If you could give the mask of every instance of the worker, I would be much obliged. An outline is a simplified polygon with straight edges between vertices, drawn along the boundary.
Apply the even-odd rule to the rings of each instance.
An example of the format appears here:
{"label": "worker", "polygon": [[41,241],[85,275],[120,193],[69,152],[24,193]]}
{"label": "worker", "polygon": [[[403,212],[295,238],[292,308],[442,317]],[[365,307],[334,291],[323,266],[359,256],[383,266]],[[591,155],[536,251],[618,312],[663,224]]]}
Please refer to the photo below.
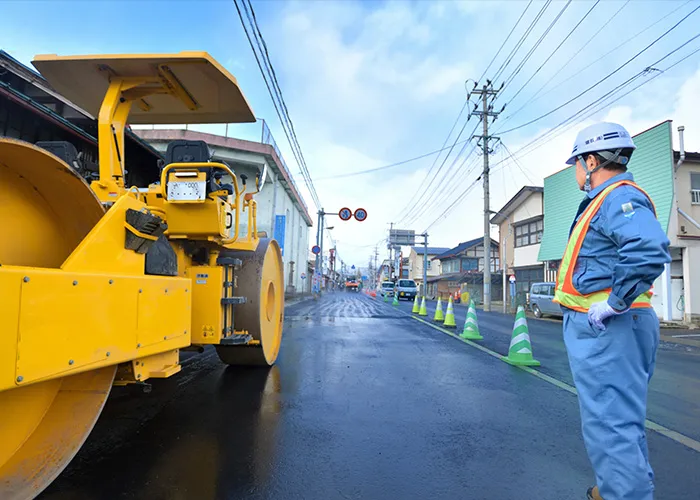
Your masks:
{"label": "worker", "polygon": [[578,393],[583,436],[589,459],[594,470],[596,484],[587,491],[588,500],[649,500],[653,498],[653,472],[649,462],[645,430],[648,384],[653,373],[659,338],[659,322],[650,302],[652,285],[670,261],[669,241],[656,216],[652,200],[635,182],[626,168],[636,147],[628,132],[618,124],[602,122],[592,125],[579,132],[567,164],[575,165],[577,184],[586,194],[578,209],[558,274],[555,301],[561,305],[564,313],[563,332],[571,370]]}

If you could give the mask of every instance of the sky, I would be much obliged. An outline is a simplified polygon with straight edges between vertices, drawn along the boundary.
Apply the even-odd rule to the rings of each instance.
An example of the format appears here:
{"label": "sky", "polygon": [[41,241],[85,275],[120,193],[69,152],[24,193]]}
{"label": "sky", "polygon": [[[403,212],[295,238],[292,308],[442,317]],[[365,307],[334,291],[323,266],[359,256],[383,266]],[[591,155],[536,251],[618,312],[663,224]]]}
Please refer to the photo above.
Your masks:
{"label": "sky", "polygon": [[[372,173],[351,175],[413,158],[451,145],[464,125],[463,141],[478,125],[478,116],[459,114],[476,79],[493,79],[495,89],[506,83],[494,100],[494,111],[506,107],[489,130],[501,140],[490,156],[491,210],[497,211],[524,185],[542,185],[543,178],[562,169],[579,129],[597,121],[618,121],[634,135],[664,120],[673,119],[674,143],[677,149],[677,125],[685,125],[686,150],[700,151],[700,51],[667,71],[662,71],[700,47],[699,37],[663,60],[659,60],[700,33],[700,9],[637,57],[627,62],[699,5],[698,0],[554,1],[547,6],[511,59],[507,58],[547,3],[543,1],[355,1],[351,0],[290,2],[251,0],[314,185],[326,213],[345,207],[366,209],[369,217],[363,223],[327,216],[340,260],[364,267],[378,244],[380,259],[387,254],[385,239],[392,221],[399,229],[428,230],[430,246],[450,247],[483,234],[483,190],[479,178],[484,162],[473,141],[457,144],[449,157],[442,153]],[[206,1],[3,1],[0,19],[0,47],[28,65],[35,54],[144,53],[204,49],[234,74],[258,118],[265,119],[312,213],[316,211],[278,119],[232,0]],[[528,148],[523,147],[647,68],[651,69],[573,121]],[[230,126],[229,135],[253,139],[260,136],[260,124]],[[223,134],[222,124],[190,127]],[[563,105],[590,87],[581,97]]]}

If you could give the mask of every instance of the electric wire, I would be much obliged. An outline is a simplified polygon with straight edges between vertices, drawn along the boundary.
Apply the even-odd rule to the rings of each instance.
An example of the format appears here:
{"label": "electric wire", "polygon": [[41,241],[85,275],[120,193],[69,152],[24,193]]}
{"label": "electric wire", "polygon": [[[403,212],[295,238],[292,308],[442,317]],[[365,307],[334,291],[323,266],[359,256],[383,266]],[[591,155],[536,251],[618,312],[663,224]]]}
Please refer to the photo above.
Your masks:
{"label": "electric wire", "polygon": [[[439,159],[439,154],[434,160],[419,187],[406,204],[404,208],[399,211],[399,214],[411,209],[413,205],[413,202],[418,194],[421,190],[421,188],[429,178],[434,169],[438,159]],[[457,117],[444,141],[440,151],[444,150],[446,145],[447,144],[461,117],[468,104],[468,100],[465,101]],[[471,117],[469,114],[462,129],[452,145],[448,148],[449,150],[445,157],[443,164],[458,142],[461,135],[468,122]],[[401,224],[401,221],[397,222]]]}
{"label": "electric wire", "polygon": [[528,10],[533,1],[534,0],[530,0],[523,11],[513,27],[503,42],[500,47],[487,66],[480,77],[477,80],[477,82],[482,80],[506,44],[524,16]]}
{"label": "electric wire", "polygon": [[541,18],[544,13],[551,3],[552,0],[547,0],[530,24],[519,40],[499,68],[491,81],[496,81],[505,69],[510,63],[515,55]]}
{"label": "electric wire", "polygon": [[[583,108],[556,126],[546,131],[517,150],[513,155],[521,158],[528,155],[541,147],[550,140],[565,132],[574,126],[600,111],[620,100],[644,85],[649,83],[662,74],[666,73],[692,56],[700,52],[700,48],[697,48],[682,58],[662,70],[657,70],[652,77],[643,81],[623,94],[618,96],[613,100],[606,103],[601,101],[602,97],[593,102],[598,102],[597,106],[592,106],[592,103]],[[657,63],[676,52],[681,48],[700,36],[696,35],[676,49],[659,60]],[[628,80],[625,84],[626,85],[638,79],[646,69]],[[575,122],[571,124],[571,119],[576,115],[580,118]],[[568,124],[567,129],[562,129],[563,124]],[[497,163],[494,167],[500,166]],[[586,110],[587,114],[583,115]]]}
{"label": "electric wire", "polygon": [[541,64],[531,76],[509,100],[511,103],[542,69],[572,35],[583,23],[600,2],[602,0],[597,0],[593,5],[575,25],[564,38],[550,54],[545,61],[541,63]]}
{"label": "electric wire", "polygon": [[[234,2],[240,21],[273,104],[292,152],[301,170],[304,181],[315,205],[320,210],[321,204],[307,168],[297,137],[282,94],[275,76],[273,78],[274,70],[265,43],[255,18],[251,2],[246,6],[245,1],[241,2],[251,25],[250,32],[247,27],[242,13],[237,1]],[[254,50],[256,44],[259,51]],[[261,48],[261,42],[265,49]],[[249,17],[252,12],[253,18]]]}
{"label": "electric wire", "polygon": [[568,0],[567,2],[554,19],[546,29],[517,66],[516,68],[506,80],[500,90],[505,91],[522,69],[553,28],[570,5],[573,0]]}
{"label": "electric wire", "polygon": [[501,135],[517,130],[537,122],[561,109],[584,95],[611,77],[622,69],[671,32],[691,15],[700,9],[700,5],[685,16],[673,26],[640,51],[633,56],[620,66],[604,77],[571,99],[551,110],[529,121],[515,127],[502,131],[497,132]]}
{"label": "electric wire", "polygon": [[[522,125],[504,131],[500,130],[493,132],[503,134],[521,128],[537,121],[560,109],[598,85],[616,73],[640,55],[673,30],[688,17],[700,8],[700,6],[689,13],[668,30],[641,51],[636,54],[626,62],[611,73],[595,84],[587,89],[577,96],[550,112]],[[585,67],[590,67],[611,53],[649,29],[679,9],[679,7],[643,30],[631,37],[591,63],[587,63]],[[569,77],[540,96],[543,97],[570,80],[579,74],[580,70],[575,72]],[[504,119],[501,123],[501,127],[528,104],[538,99],[533,98]],[[545,85],[549,84],[550,79]]]}

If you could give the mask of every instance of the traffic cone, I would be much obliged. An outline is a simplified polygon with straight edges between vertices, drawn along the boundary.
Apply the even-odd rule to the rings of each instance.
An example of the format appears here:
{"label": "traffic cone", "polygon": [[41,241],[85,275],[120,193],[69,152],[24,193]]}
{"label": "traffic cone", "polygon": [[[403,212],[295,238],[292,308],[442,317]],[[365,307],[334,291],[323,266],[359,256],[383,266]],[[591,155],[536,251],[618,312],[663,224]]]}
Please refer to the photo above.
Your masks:
{"label": "traffic cone", "polygon": [[508,356],[501,356],[502,360],[512,365],[529,366],[540,366],[540,362],[534,359],[532,355],[532,349],[524,307],[518,306],[512,336],[509,349]]}
{"label": "traffic cone", "polygon": [[427,316],[427,309],[426,305],[425,296],[423,296],[421,303],[421,305],[419,311],[419,316]]}
{"label": "traffic cone", "polygon": [[412,311],[413,314],[419,313],[420,309],[419,303],[419,299],[417,295],[415,297],[413,306]]}
{"label": "traffic cone", "polygon": [[452,295],[449,298],[447,309],[443,326],[449,328],[455,328],[456,326],[454,314],[453,303]]}
{"label": "traffic cone", "polygon": [[460,336],[461,338],[469,340],[483,340],[483,336],[481,336],[478,327],[477,316],[474,302],[471,299],[469,306],[463,332]]}
{"label": "traffic cone", "polygon": [[399,292],[394,292],[392,304],[392,306],[399,306],[398,293]]}
{"label": "traffic cone", "polygon": [[386,293],[383,293],[383,300],[384,302],[388,302],[387,296]]}
{"label": "traffic cone", "polygon": [[444,320],[444,314],[442,310],[442,306],[441,297],[439,297],[437,303],[436,310],[434,316],[433,321],[439,322],[443,322]]}

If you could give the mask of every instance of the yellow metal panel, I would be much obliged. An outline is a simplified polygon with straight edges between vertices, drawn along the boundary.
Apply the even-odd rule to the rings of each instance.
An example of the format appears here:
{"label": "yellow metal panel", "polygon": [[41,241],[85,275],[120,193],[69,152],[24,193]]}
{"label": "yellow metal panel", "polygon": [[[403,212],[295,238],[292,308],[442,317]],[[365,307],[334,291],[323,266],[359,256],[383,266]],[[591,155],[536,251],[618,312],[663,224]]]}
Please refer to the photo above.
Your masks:
{"label": "yellow metal panel", "polygon": [[[4,273],[0,273],[0,289],[3,293],[0,299],[0,391],[3,385],[2,381],[6,381],[9,384],[14,385],[15,373],[15,366],[17,355],[18,327],[20,300],[20,293],[22,281],[21,275]],[[0,266],[0,270],[4,269]]]}
{"label": "yellow metal panel", "polygon": [[221,302],[223,295],[223,268],[219,266],[194,266],[186,270],[186,274],[192,281],[192,317],[191,338],[193,344],[218,344],[222,336],[223,324],[223,309]]}
{"label": "yellow metal panel", "polygon": [[191,313],[190,286],[188,279],[172,278],[161,281],[154,286],[143,286],[137,295],[138,301],[137,338],[137,347],[141,348],[180,336],[188,334]]}
{"label": "yellow metal panel", "polygon": [[[4,292],[2,310],[10,316],[0,319],[4,332],[13,331],[18,332],[15,338],[17,355],[11,363],[15,372],[11,375],[4,362],[0,374],[0,391],[16,386],[114,364],[190,345],[191,283],[189,279],[157,276],[129,276],[93,274],[44,269],[1,266],[0,271],[0,283]],[[13,351],[12,340],[8,335],[3,335],[1,340],[3,348],[2,360],[9,360]],[[11,328],[13,319],[18,323],[18,327]]]}
{"label": "yellow metal panel", "polygon": [[130,195],[120,197],[71,254],[61,267],[67,271],[119,272],[140,275],[144,273],[145,255],[125,248],[126,229],[124,225],[127,209],[142,210],[147,206]]}
{"label": "yellow metal panel", "polygon": [[167,214],[168,232],[169,237],[180,239],[184,238],[199,239],[207,239],[224,238],[228,236],[225,227],[226,209],[224,201],[219,199],[215,200],[208,199],[199,203],[165,203],[164,208]]}
{"label": "yellow metal panel", "polygon": [[[235,78],[206,52],[182,52],[175,54],[141,54],[69,56],[37,55],[32,63],[57,91],[93,115],[97,116],[111,78],[150,78],[154,80],[176,82],[172,93],[151,95],[144,98],[141,105],[133,108],[128,122],[138,124],[226,123],[255,122],[254,114],[242,93]],[[191,102],[182,100],[183,91],[197,106],[188,106]]]}

